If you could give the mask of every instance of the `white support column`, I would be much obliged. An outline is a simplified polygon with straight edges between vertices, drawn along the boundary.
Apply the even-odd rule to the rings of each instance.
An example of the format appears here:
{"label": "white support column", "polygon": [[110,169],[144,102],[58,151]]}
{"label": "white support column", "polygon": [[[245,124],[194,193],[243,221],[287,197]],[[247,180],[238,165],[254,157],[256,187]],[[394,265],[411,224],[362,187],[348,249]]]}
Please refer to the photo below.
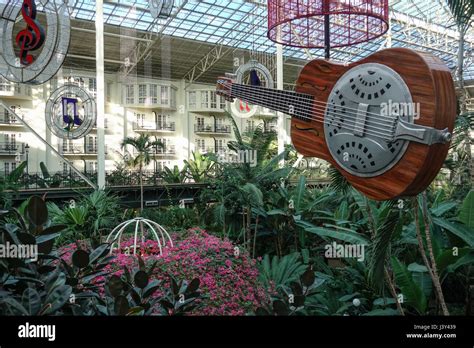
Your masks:
{"label": "white support column", "polygon": [[104,129],[105,109],[105,88],[104,65],[104,29],[103,6],[103,0],[96,0],[96,20],[95,24],[96,34],[96,65],[97,87],[97,95],[96,99],[97,103],[97,133],[98,155],[97,162],[98,180],[97,184],[99,189],[105,189],[105,133]]}
{"label": "white support column", "polygon": [[[278,139],[278,152],[279,154],[283,152],[285,148],[285,140],[287,135],[286,129],[285,114],[281,113],[282,112],[277,112],[277,117]],[[283,48],[281,44],[276,44],[277,54],[277,89],[283,90]]]}

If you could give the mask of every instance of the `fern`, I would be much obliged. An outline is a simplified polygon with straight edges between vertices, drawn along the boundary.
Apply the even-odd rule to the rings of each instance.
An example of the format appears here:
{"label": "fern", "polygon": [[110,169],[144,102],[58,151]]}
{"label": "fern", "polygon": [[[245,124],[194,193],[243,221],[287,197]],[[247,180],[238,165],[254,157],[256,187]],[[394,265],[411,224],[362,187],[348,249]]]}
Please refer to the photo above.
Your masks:
{"label": "fern", "polygon": [[278,256],[274,256],[271,260],[269,254],[265,255],[259,267],[260,269],[260,279],[265,286],[269,287],[272,282],[277,288],[288,284],[293,281],[297,281],[301,275],[305,272],[307,266],[301,262],[299,253],[292,253],[279,258]]}
{"label": "fern", "polygon": [[391,260],[393,270],[395,277],[396,283],[400,289],[403,297],[403,303],[408,305],[414,309],[420,314],[424,314],[427,308],[427,299],[421,288],[415,283],[411,274],[408,270],[406,266],[399,261],[396,257],[392,257]]}

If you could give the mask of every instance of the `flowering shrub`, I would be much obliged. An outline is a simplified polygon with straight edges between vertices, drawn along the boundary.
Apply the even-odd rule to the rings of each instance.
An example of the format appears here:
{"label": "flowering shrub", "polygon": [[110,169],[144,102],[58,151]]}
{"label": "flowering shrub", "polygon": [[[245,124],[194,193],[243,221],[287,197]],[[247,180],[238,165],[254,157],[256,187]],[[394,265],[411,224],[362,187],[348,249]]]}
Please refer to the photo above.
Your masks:
{"label": "flowering shrub", "polygon": [[[147,265],[157,262],[152,277],[165,283],[169,282],[169,275],[173,275],[178,280],[200,278],[200,288],[204,296],[199,307],[191,313],[195,315],[243,315],[251,313],[264,304],[269,302],[263,286],[258,282],[258,271],[255,260],[251,259],[247,253],[238,249],[228,240],[223,240],[211,235],[200,229],[195,228],[189,230],[174,243],[174,247],[165,248],[161,257],[159,253],[158,242],[151,240],[147,240],[137,253],[141,255]],[[117,275],[122,275],[124,266],[134,269],[138,267],[138,257],[131,255],[127,255],[126,251],[133,245],[133,237],[122,241],[121,250],[117,250],[117,259],[105,269]],[[60,253],[66,252],[63,257],[67,260],[76,247],[74,243],[61,248]],[[161,296],[160,292],[156,292],[156,296]],[[98,278],[99,283],[105,280]]]}

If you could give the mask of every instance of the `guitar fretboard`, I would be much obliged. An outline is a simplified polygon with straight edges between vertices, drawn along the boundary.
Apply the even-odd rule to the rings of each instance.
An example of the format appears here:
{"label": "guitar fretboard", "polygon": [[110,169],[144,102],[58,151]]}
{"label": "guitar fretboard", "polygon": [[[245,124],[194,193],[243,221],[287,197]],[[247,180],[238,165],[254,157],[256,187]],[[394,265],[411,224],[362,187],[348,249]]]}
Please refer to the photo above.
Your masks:
{"label": "guitar fretboard", "polygon": [[308,110],[310,110],[314,100],[314,96],[297,92],[264,88],[265,87],[243,85],[233,83],[231,89],[231,97],[240,99],[251,104],[262,106],[272,110],[281,112],[300,119],[304,121],[308,121]]}

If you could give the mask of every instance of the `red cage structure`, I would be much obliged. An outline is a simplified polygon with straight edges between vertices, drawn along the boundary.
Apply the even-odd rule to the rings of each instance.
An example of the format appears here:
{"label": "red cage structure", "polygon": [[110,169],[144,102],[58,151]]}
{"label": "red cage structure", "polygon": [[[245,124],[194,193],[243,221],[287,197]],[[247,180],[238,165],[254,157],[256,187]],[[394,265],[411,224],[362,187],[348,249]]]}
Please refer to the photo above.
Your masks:
{"label": "red cage structure", "polygon": [[388,29],[388,0],[268,0],[268,36],[270,40],[285,45],[303,48],[326,48],[326,54],[328,58],[329,47],[342,47],[365,42],[383,35]]}

